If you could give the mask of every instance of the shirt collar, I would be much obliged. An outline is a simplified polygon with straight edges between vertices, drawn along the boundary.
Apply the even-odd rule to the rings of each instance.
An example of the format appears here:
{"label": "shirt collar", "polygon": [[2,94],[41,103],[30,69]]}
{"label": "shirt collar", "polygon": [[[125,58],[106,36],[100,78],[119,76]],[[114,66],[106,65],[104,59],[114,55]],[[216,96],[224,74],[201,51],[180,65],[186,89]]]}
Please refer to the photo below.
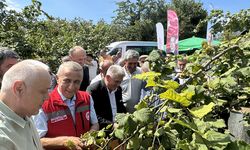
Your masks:
{"label": "shirt collar", "polygon": [[27,124],[29,120],[27,116],[24,118],[21,117],[14,112],[6,105],[1,101],[0,102],[0,108],[1,112],[0,113],[2,112],[8,119],[14,122],[21,127],[24,128],[26,124]]}
{"label": "shirt collar", "polygon": [[116,92],[117,90],[117,88],[114,90],[110,92],[110,91],[107,86],[106,88],[108,92],[108,93],[112,94]]}
{"label": "shirt collar", "polygon": [[59,94],[63,101],[70,100],[76,101],[74,100],[76,100],[76,96],[74,94],[73,98],[69,99],[64,96],[60,91],[58,87],[57,90]]}

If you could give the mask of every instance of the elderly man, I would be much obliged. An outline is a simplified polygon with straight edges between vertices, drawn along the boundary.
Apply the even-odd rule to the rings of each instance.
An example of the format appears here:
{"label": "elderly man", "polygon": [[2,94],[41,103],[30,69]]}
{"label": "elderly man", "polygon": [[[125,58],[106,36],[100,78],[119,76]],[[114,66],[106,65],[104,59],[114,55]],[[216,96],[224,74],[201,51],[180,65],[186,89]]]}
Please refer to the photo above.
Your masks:
{"label": "elderly man", "polygon": [[113,65],[111,66],[110,66],[104,78],[105,79],[103,79],[92,84],[87,88],[87,92],[89,92],[93,98],[94,102],[94,105],[99,123],[101,128],[105,127],[109,124],[110,124],[114,123],[115,119],[116,113],[125,113],[126,111],[122,101],[122,91],[120,85],[122,81],[125,74],[122,67],[118,65]]}
{"label": "elderly man", "polygon": [[183,75],[183,71],[184,72],[186,67],[187,61],[186,59],[182,58],[183,59],[179,59],[177,62],[177,67],[179,68],[175,69],[176,74],[173,79],[173,80],[178,82],[178,83],[182,85],[183,84],[187,81],[189,77]]}
{"label": "elderly man", "polygon": [[45,99],[48,98],[48,89],[50,86],[50,75],[46,69],[46,65],[38,61],[32,60],[25,60],[18,63],[12,67],[7,71],[3,77],[0,98],[0,150],[43,150],[36,129],[30,116],[38,113]]}
{"label": "elderly man", "polygon": [[18,62],[19,56],[15,51],[9,50],[11,49],[1,47],[0,50],[0,89],[1,87],[1,83],[3,76],[8,69]]}
{"label": "elderly man", "polygon": [[34,117],[36,127],[41,138],[42,145],[46,149],[67,149],[67,143],[70,139],[75,145],[76,149],[80,149],[84,147],[84,146],[79,137],[90,130],[98,130],[99,126],[98,122],[93,105],[92,97],[87,93],[83,91],[79,91],[80,86],[83,77],[83,73],[82,66],[77,63],[72,61],[67,61],[69,62],[62,63],[59,68],[57,74],[57,81],[58,85],[50,94],[48,99],[44,102],[38,115]]}
{"label": "elderly man", "polygon": [[69,51],[69,56],[70,60],[78,63],[83,67],[83,77],[82,82],[80,86],[80,91],[85,91],[90,83],[89,76],[89,70],[87,66],[85,65],[86,57],[86,51],[80,46],[76,46],[72,48]]}
{"label": "elderly man", "polygon": [[124,66],[125,76],[121,84],[122,90],[122,96],[124,104],[127,110],[127,111],[131,113],[135,111],[134,107],[140,100],[141,94],[141,90],[143,90],[145,86],[145,83],[141,80],[133,78],[134,75],[142,73],[139,67],[137,67],[139,57],[139,53],[137,51],[133,50],[127,50],[124,57],[125,61],[125,65]]}
{"label": "elderly man", "polygon": [[90,85],[94,83],[103,79],[106,74],[107,71],[112,64],[113,66],[113,62],[110,60],[103,60],[101,63],[100,61],[99,68],[100,73],[91,81]]}

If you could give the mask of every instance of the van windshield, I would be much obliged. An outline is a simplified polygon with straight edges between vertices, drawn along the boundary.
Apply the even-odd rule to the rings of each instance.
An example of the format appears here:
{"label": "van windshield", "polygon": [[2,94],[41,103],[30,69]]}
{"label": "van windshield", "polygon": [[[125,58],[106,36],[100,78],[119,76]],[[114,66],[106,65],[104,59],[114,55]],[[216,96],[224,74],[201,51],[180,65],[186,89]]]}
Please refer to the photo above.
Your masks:
{"label": "van windshield", "polygon": [[149,54],[152,50],[156,50],[158,48],[155,46],[127,46],[126,50],[130,49],[138,51],[140,55],[149,55]]}

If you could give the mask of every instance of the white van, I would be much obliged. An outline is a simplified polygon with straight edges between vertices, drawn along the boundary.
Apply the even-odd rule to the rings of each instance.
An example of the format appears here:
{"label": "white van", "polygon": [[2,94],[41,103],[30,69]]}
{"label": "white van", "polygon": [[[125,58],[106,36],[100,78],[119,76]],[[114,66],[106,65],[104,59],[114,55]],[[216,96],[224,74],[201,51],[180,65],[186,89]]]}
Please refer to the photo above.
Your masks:
{"label": "white van", "polygon": [[117,41],[119,42],[114,42],[107,46],[105,47],[108,49],[107,52],[111,56],[116,54],[117,52],[121,50],[122,52],[122,57],[128,49],[132,49],[138,51],[140,55],[148,55],[152,50],[156,50],[157,48],[157,42],[149,41]]}

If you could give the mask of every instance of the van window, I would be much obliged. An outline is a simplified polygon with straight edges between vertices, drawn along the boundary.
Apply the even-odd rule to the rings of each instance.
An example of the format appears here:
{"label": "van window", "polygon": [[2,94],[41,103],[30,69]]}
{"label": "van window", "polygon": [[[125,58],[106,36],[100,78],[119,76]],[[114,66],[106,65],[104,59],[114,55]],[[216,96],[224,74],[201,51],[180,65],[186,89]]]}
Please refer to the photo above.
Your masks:
{"label": "van window", "polygon": [[126,50],[131,49],[138,51],[140,55],[149,55],[149,53],[153,50],[157,49],[157,47],[155,46],[128,46],[127,45]]}
{"label": "van window", "polygon": [[112,50],[109,54],[110,56],[118,54],[117,53],[117,52],[122,50],[122,48],[116,48]]}

